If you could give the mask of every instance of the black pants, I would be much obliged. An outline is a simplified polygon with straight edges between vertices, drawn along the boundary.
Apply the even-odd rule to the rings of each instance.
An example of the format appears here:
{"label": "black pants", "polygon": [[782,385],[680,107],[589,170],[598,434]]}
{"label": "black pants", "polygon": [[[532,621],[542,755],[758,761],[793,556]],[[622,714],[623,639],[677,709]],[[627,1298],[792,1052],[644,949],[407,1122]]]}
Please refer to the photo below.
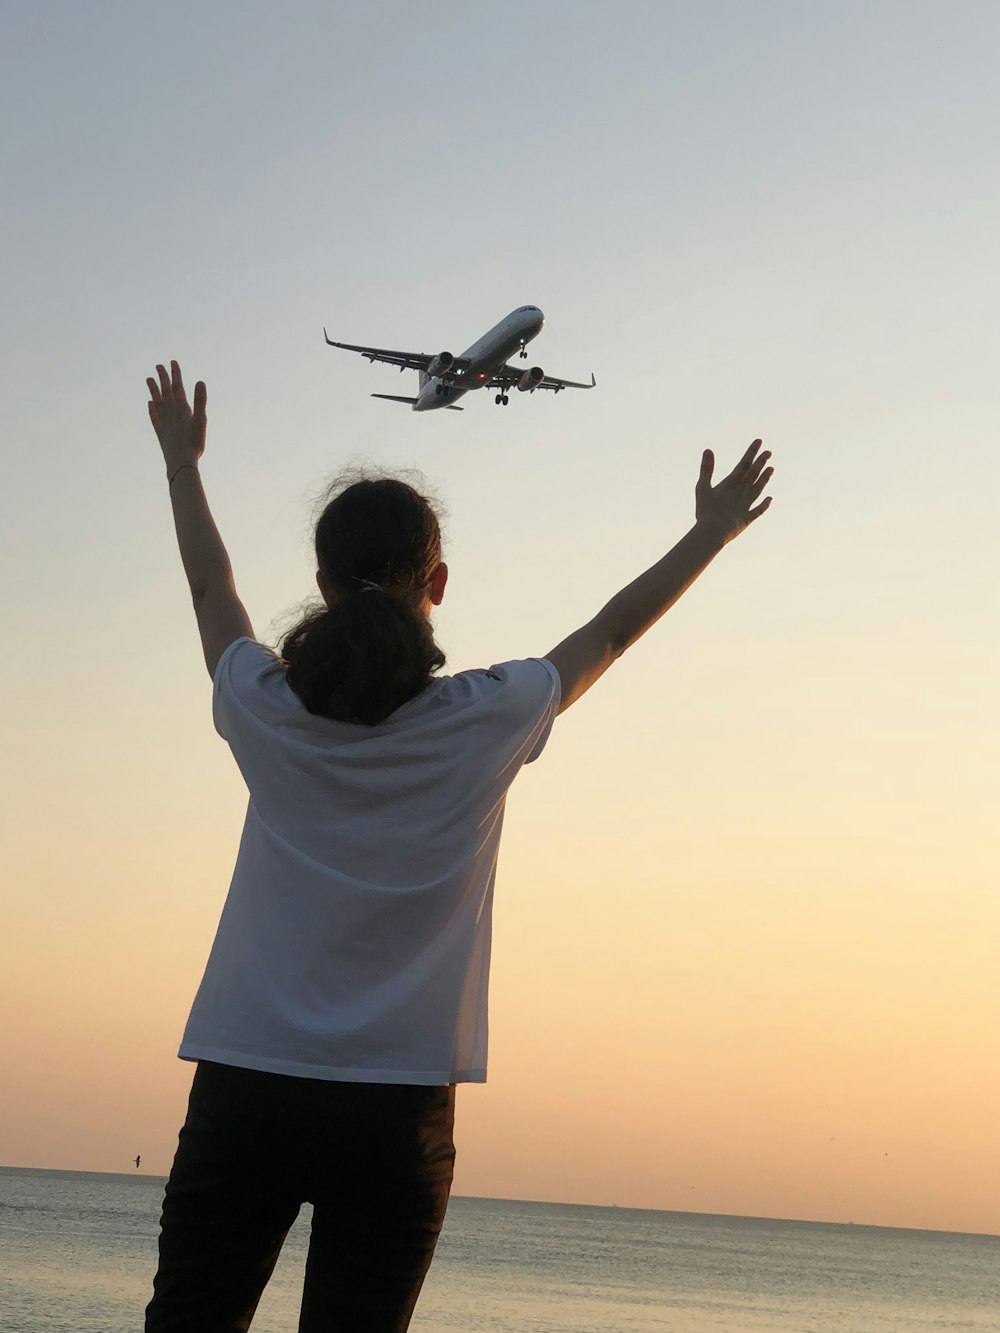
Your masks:
{"label": "black pants", "polygon": [[185,1122],[165,1194],[154,1295],[146,1311],[145,1333],[245,1333],[302,1202],[312,1202],[314,1210],[298,1333],[399,1333],[407,1328],[444,1219],[453,1173],[454,1088],[314,1081],[201,1062],[197,1067]]}

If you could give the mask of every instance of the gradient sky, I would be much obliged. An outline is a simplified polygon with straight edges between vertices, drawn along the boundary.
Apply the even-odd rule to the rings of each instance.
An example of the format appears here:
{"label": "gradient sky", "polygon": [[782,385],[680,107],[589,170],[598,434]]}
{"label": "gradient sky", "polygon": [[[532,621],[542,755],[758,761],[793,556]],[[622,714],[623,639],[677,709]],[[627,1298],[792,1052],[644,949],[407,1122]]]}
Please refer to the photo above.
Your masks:
{"label": "gradient sky", "polygon": [[[209,691],[173,539],[161,460],[146,417],[144,377],[170,356],[210,386],[205,480],[256,630],[264,638],[311,589],[309,512],[321,483],[347,460],[420,467],[446,506],[451,585],[437,627],[454,669],[547,651],[687,529],[701,449],[728,463],[762,434],[778,465],[771,513],[722,555],[688,597],[557,725],[547,752],[512,791],[497,897],[490,1084],[460,1093],[458,1193],[1000,1232],[1000,1039],[997,1027],[997,543],[1000,256],[1000,14],[993,3],[543,3],[523,8],[431,3],[26,3],[4,3],[2,325],[4,818],[0,1162],[101,1170],[168,1170],[191,1073],[173,1057],[227,886],[245,804],[240,779],[209,718]],[[341,340],[456,354],[520,303],[539,303],[548,317],[529,364],[599,384],[594,393],[467,398],[465,414],[416,416],[368,394],[412,391],[415,379],[324,346],[322,327]]]}

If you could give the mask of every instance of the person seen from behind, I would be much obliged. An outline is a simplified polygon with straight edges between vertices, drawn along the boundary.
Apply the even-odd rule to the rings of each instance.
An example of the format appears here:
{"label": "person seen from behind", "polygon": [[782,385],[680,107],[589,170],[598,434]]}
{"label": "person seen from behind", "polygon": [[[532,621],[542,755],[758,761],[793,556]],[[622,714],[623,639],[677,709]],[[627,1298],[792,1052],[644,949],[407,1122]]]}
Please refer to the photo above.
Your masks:
{"label": "person seen from behind", "polygon": [[486,1079],[491,907],[506,793],[521,767],[540,755],[556,716],[577,702],[616,660],[665,613],[725,546],[768,509],[769,454],[756,439],[726,478],[713,485],[714,457],[705,451],[695,493],[695,523],[672,549],[546,655],[447,675],[430,619],[448,584],[438,521],[430,503],[402,479],[363,477],[335,492],[318,520],[315,537],[320,604],[287,634],[276,653],[256,640],[205,496],[199,469],[206,433],[206,387],[199,381],[189,406],[177,362],[148,378],[149,414],[163,453],[176,533],[213,689],[214,725],[229,745],[250,794],[245,824],[227,900],[178,1054],[196,1065],[188,1108],[165,1193],[153,1296],[146,1310],[145,1333],[241,1333],[248,1328],[289,1229],[304,1201],[314,1205],[298,1333],[399,1333],[407,1329],[443,1223],[453,1174],[455,1087]]}

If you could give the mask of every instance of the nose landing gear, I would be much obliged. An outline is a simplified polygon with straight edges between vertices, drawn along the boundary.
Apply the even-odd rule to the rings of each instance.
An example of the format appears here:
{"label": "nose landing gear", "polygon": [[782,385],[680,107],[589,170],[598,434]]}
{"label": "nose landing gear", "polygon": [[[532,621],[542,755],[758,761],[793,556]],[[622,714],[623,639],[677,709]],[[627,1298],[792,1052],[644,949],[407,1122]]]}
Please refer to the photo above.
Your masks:
{"label": "nose landing gear", "polygon": [[498,393],[495,397],[495,401],[496,405],[502,405],[506,406],[509,402],[509,398],[506,393]]}

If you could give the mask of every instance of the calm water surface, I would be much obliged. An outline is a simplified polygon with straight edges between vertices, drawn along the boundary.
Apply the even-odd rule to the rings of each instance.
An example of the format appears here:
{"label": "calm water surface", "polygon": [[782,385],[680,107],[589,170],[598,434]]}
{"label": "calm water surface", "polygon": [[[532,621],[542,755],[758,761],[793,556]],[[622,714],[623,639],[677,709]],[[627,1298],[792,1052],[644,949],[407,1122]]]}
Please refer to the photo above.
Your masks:
{"label": "calm water surface", "polygon": [[[719,1333],[1000,1333],[1000,1238],[620,1209],[455,1198],[412,1326],[418,1333]],[[155,1265],[157,1223],[164,1180],[158,1177],[0,1169],[0,1328],[5,1333],[139,1333]],[[254,1333],[294,1333],[308,1231],[307,1208],[291,1234],[253,1325]]]}

